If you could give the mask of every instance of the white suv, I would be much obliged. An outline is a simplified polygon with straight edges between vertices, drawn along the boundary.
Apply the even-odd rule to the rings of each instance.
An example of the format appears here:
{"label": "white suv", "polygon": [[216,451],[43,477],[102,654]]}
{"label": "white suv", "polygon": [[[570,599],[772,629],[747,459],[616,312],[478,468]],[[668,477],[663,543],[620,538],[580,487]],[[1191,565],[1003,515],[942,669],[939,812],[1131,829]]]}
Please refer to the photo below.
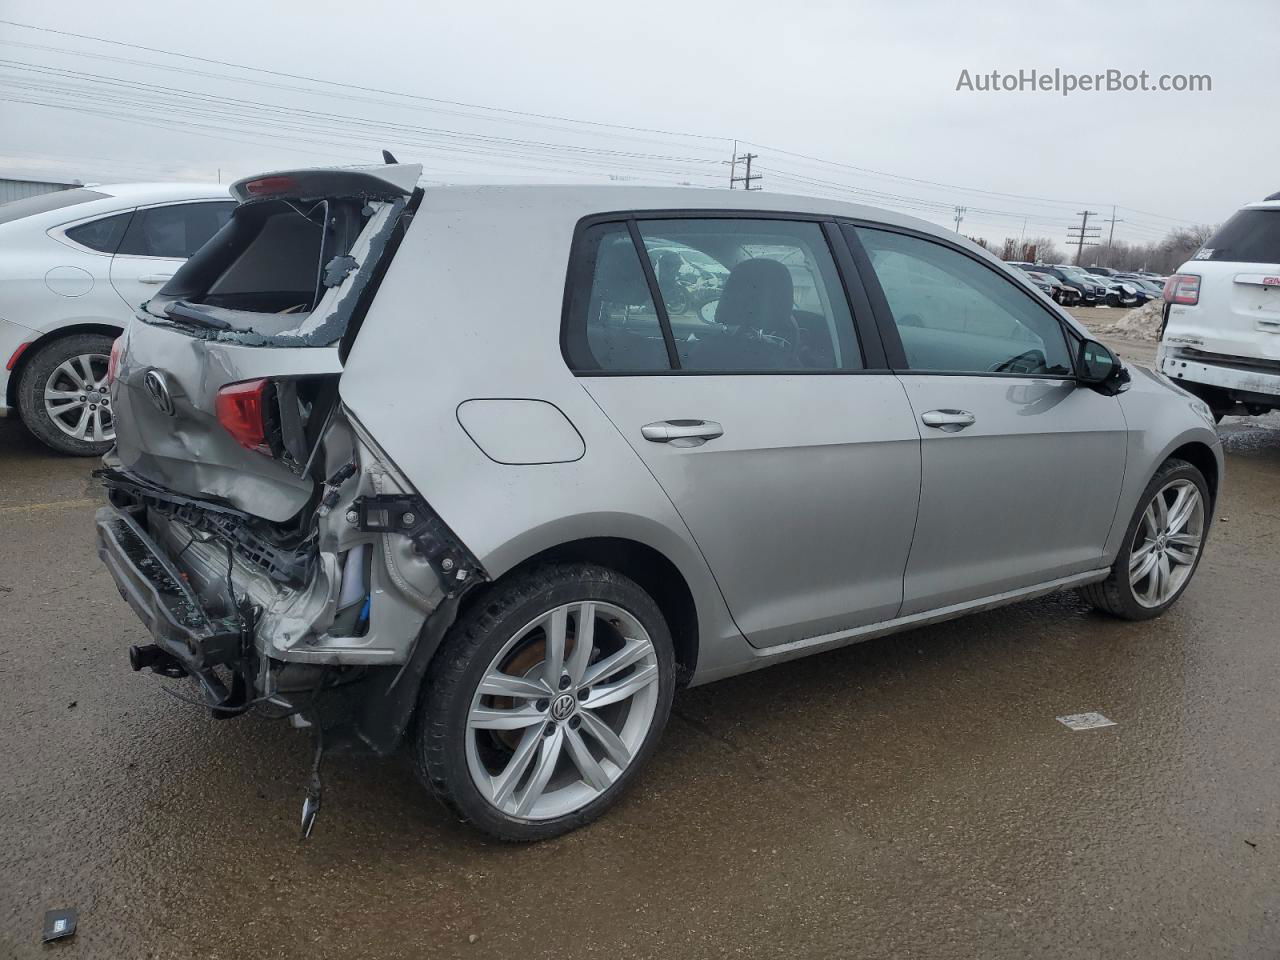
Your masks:
{"label": "white suv", "polygon": [[225,186],[153,183],[98,186],[36,196],[0,205],[0,417],[16,412],[34,435],[53,449],[69,454],[102,455],[111,445],[115,436],[105,378],[111,345],[141,303],[151,298],[183,262],[226,222],[235,206]]}
{"label": "white suv", "polygon": [[1235,411],[1258,415],[1280,407],[1280,192],[1261,202],[1248,204],[1228,220],[1196,254],[1165,282],[1164,297],[1167,304],[1158,359],[1159,369],[1208,403],[1218,417]]}

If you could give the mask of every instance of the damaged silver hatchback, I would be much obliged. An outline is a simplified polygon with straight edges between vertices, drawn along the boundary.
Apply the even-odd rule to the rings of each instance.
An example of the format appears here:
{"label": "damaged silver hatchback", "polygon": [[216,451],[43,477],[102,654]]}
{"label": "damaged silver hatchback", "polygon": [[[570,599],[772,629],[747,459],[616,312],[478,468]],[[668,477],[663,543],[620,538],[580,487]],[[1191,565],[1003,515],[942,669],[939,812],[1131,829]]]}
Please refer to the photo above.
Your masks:
{"label": "damaged silver hatchback", "polygon": [[[424,785],[460,817],[506,840],[547,838],[588,822],[612,804],[656,745],[678,688],[1060,589],[1077,588],[1094,607],[1134,620],[1162,614],[1188,585],[1202,553],[1222,475],[1222,455],[1208,408],[1158,375],[1125,366],[1020,276],[969,242],[930,224],[868,207],[755,193],[624,187],[419,187],[416,165],[279,172],[236,183],[235,215],[140,311],[111,357],[118,444],[100,472],[111,501],[97,516],[100,555],[153,639],[129,650],[133,667],[194,682],[192,698],[223,718],[250,712],[292,718],[320,733],[354,736],[382,755],[408,742]],[[318,777],[303,808],[306,831],[318,805]]]}

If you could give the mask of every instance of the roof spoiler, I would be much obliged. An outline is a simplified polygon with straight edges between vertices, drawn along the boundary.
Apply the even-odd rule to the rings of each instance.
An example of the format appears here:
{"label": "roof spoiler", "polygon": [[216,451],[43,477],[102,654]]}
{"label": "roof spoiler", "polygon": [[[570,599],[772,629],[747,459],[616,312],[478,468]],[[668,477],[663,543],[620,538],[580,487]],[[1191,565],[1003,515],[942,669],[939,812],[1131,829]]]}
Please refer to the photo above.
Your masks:
{"label": "roof spoiler", "polygon": [[421,164],[386,164],[376,166],[340,168],[313,168],[265,173],[237,181],[230,188],[231,195],[242,203],[265,199],[289,198],[306,200],[339,197],[359,197],[372,200],[391,200],[410,196],[422,172]]}

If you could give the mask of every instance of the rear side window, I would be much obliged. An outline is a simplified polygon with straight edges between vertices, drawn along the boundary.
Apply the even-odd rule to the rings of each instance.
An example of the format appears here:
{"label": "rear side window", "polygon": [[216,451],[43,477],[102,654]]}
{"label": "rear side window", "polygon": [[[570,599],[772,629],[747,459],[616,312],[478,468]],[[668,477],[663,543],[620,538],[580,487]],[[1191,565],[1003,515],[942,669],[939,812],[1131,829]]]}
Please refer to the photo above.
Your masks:
{"label": "rear side window", "polygon": [[234,201],[179,204],[137,210],[117,251],[117,255],[187,259],[206,242],[228,221],[236,205]]}
{"label": "rear side window", "polygon": [[83,223],[65,230],[66,237],[87,248],[104,253],[113,254],[117,251],[129,225],[133,212],[129,211]]}
{"label": "rear side window", "polygon": [[644,271],[626,224],[612,223],[590,226],[580,241],[578,266],[581,283],[575,287],[570,306],[570,327],[567,331],[566,349],[570,363],[575,369],[617,372],[663,372],[671,369],[663,331],[649,289]]}
{"label": "rear side window", "polygon": [[1201,260],[1273,264],[1280,263],[1280,209],[1244,209],[1232,216],[1195,255],[1194,259]]}
{"label": "rear side window", "polygon": [[0,223],[15,221],[27,217],[95,200],[107,198],[108,194],[86,189],[73,189],[36,195],[0,204]]}
{"label": "rear side window", "polygon": [[856,233],[870,259],[898,331],[909,367],[913,370],[965,373],[990,373],[1056,376],[1070,375],[1073,369],[1065,335],[1057,319],[1019,286],[961,252],[935,242],[883,230],[856,227]]}
{"label": "rear side window", "polygon": [[576,247],[565,333],[565,357],[574,370],[637,374],[677,370],[693,373],[774,373],[862,369],[863,362],[845,293],[819,223],[739,218],[682,218],[635,221],[641,241],[637,249],[626,223],[597,224],[583,232]]}

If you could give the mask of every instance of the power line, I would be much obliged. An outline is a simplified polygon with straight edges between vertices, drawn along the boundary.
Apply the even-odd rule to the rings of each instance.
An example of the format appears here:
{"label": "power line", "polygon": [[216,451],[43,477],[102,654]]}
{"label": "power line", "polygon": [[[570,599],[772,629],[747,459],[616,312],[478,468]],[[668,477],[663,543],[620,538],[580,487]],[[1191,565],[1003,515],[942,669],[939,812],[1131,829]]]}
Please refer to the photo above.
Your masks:
{"label": "power line", "polygon": [[[647,134],[723,143],[729,138],[713,135],[591,120],[438,98],[375,87],[328,80],[322,78],[276,70],[106,38],[9,20],[0,20],[0,24],[83,41],[87,41],[235,70],[247,71],[262,77],[273,77],[321,85],[335,91],[358,91],[362,93],[398,98],[397,102],[381,101],[339,92],[332,95],[400,108],[407,106],[403,101],[432,105],[427,109],[492,122],[498,114],[509,121],[544,126],[540,121],[571,124],[594,129],[576,131],[558,127],[548,127],[563,132],[590,133],[595,130],[610,131],[609,135],[640,139],[633,134]],[[1080,202],[982,189],[896,174],[760,144],[751,144],[802,161],[849,170],[865,175],[924,185],[933,189],[943,189],[1022,200],[1044,204],[1074,204]],[[88,51],[53,48],[4,39],[0,42],[31,48],[51,50],[73,56],[85,56],[133,64],[144,67],[171,70],[232,82],[249,82],[247,78],[207,72],[155,61],[112,57]],[[568,152],[593,150],[602,156],[612,154],[620,158],[628,156],[626,152],[558,144],[539,144],[514,138],[487,138],[524,146],[531,150]],[[276,84],[256,79],[256,85],[274,87],[308,95],[320,95],[322,91]],[[416,128],[424,136],[443,136],[447,133],[476,140],[487,139],[481,134],[464,134],[458,131],[426,131]],[[1193,223],[1187,220],[1136,210],[1140,214],[1176,223]],[[647,159],[668,159],[683,163],[704,163],[715,162],[700,158],[661,158],[650,155]],[[441,109],[442,106],[484,111],[489,116],[461,113]],[[464,151],[442,145],[427,148],[485,156],[481,150]],[[1139,230],[1159,231],[1155,225],[1134,223],[1130,225]],[[264,109],[291,112],[287,109],[263,104]],[[603,167],[609,165],[602,159],[591,161],[592,165]],[[644,170],[645,173],[676,173],[669,170]],[[507,159],[507,163],[516,162],[526,166],[528,161]],[[932,203],[919,198],[913,199],[922,204]],[[563,162],[577,162],[566,158],[555,158]],[[1036,221],[1051,219],[1040,214]],[[1002,215],[1026,216],[1000,211]],[[35,105],[59,106],[26,101]],[[857,189],[842,184],[842,189]],[[644,155],[630,154],[637,159]],[[200,96],[188,90],[191,96]],[[730,177],[736,174],[736,165]],[[683,176],[701,176],[690,173]],[[791,177],[794,182],[804,181]],[[384,127],[397,127],[388,123]]]}
{"label": "power line", "polygon": [[267,75],[384,95],[396,96],[414,100],[489,111],[503,114],[587,125],[604,128],[725,142],[729,138],[590,120],[476,104],[328,80],[320,78],[257,67],[106,38],[94,35],[83,34],[4,19],[0,19],[0,24],[126,48]]}

